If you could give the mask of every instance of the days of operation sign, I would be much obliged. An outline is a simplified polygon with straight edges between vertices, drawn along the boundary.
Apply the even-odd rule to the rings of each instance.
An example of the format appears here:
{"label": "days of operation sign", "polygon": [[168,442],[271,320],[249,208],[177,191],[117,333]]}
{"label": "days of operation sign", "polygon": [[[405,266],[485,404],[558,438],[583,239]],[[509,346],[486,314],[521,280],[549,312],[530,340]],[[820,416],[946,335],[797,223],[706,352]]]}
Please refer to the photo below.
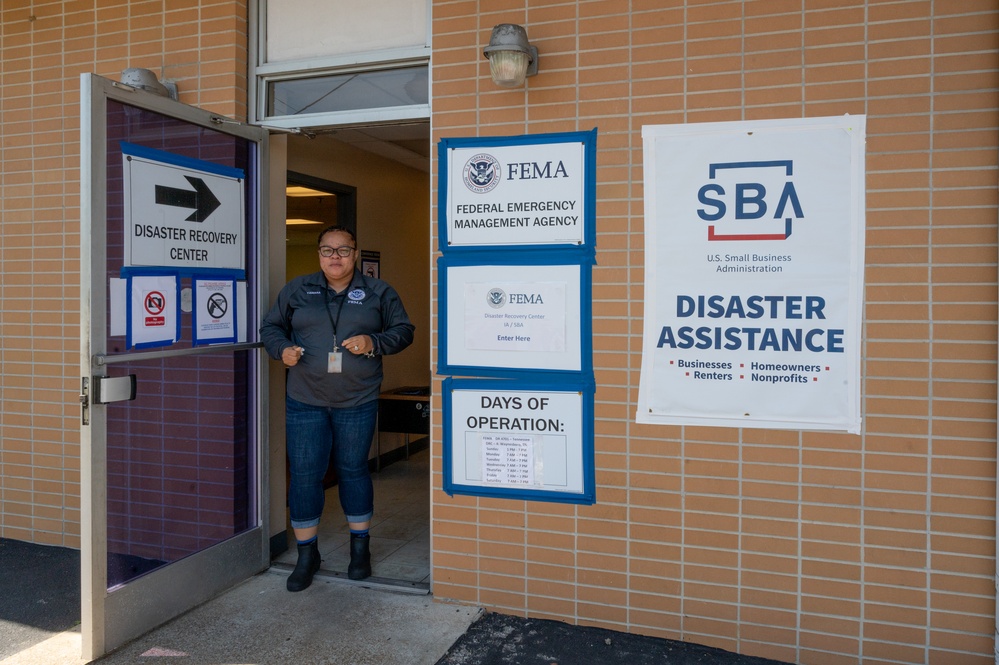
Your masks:
{"label": "days of operation sign", "polygon": [[543,245],[558,244],[581,245],[585,242],[585,219],[586,144],[578,141],[494,146],[449,147],[447,151],[447,201],[445,207],[447,242],[449,247],[470,247],[496,245]]}
{"label": "days of operation sign", "polygon": [[490,388],[467,387],[467,382],[448,380],[446,394],[449,418],[445,425],[454,443],[451,449],[452,463],[447,470],[447,482],[463,486],[502,489],[532,489],[584,495],[587,491],[583,447],[584,396],[582,392],[570,390],[525,390],[522,384],[515,389]]}
{"label": "days of operation sign", "polygon": [[244,177],[243,171],[123,142],[124,214],[126,233],[124,265],[130,267],[153,267],[245,270]]}

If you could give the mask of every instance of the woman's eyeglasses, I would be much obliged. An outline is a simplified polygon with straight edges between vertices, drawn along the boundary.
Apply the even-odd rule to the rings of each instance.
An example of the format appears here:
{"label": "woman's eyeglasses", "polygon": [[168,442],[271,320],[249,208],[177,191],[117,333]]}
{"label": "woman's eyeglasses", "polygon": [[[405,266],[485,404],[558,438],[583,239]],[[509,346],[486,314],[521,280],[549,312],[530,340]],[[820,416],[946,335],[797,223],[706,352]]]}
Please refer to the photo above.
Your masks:
{"label": "woman's eyeglasses", "polygon": [[320,246],[318,250],[320,255],[327,258],[331,258],[335,254],[341,257],[348,257],[355,249],[354,247],[346,246],[333,247],[329,246]]}

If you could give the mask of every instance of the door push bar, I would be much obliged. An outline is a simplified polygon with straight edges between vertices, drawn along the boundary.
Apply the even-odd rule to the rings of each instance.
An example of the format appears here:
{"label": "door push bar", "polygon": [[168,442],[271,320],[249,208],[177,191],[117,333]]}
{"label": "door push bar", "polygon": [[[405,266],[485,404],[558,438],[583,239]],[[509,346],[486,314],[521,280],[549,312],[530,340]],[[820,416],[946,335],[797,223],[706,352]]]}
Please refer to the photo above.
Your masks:
{"label": "door push bar", "polygon": [[[136,374],[117,377],[100,376],[82,377],[79,399],[81,404],[81,421],[84,426],[89,424],[89,409],[92,404],[105,404],[114,402],[134,400],[136,396]],[[133,352],[110,355],[96,354],[92,359],[93,366],[102,367],[117,363],[219,352],[230,352],[263,348],[262,342],[250,342],[221,345],[211,345],[188,349],[165,350],[145,352]],[[93,385],[93,399],[92,401],[90,388],[91,380]]]}
{"label": "door push bar", "polygon": [[129,352],[110,355],[106,354],[97,354],[92,357],[92,364],[97,367],[120,363],[181,356],[186,356],[222,352],[232,352],[259,348],[263,348],[263,342],[245,342],[241,343],[208,345],[193,348],[164,350],[143,352]]}

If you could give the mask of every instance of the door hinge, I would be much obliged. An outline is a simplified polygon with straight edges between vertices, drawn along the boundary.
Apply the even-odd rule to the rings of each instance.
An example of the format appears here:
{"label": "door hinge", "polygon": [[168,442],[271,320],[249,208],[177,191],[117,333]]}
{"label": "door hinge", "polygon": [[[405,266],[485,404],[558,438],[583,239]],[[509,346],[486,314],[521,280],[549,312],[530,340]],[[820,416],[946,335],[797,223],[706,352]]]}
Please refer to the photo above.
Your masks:
{"label": "door hinge", "polygon": [[81,393],[79,396],[81,407],[81,424],[85,426],[89,424],[89,408],[90,404],[89,399],[89,377],[81,377]]}

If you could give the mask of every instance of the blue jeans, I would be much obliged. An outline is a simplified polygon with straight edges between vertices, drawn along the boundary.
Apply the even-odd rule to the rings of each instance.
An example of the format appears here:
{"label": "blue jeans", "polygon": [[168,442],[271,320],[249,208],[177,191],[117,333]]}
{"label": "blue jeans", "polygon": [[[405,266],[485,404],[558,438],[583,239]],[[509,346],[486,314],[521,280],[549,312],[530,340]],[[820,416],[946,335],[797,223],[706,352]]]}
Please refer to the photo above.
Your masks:
{"label": "blue jeans", "polygon": [[368,456],[376,423],[378,400],[348,408],[336,408],[308,405],[286,396],[286,435],[290,472],[289,503],[292,528],[306,528],[318,525],[323,511],[325,497],[322,481],[329,464],[331,450],[337,476],[339,498],[348,523],[366,522],[373,516],[373,488],[368,465]]}

